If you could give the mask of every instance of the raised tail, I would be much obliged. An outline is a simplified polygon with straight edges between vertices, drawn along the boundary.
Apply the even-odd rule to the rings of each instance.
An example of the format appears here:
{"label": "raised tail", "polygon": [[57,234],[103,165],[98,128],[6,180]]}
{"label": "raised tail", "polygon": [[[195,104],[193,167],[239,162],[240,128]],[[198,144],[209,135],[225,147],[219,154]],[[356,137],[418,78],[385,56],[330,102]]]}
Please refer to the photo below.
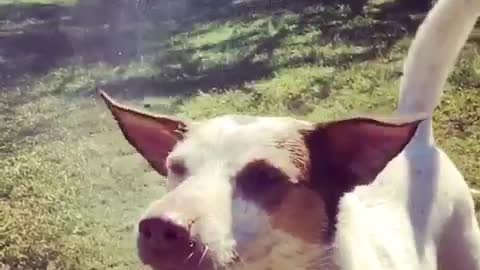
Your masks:
{"label": "raised tail", "polygon": [[[480,0],[438,0],[419,27],[406,57],[403,69],[403,76],[400,83],[400,94],[398,108],[399,114],[407,114],[426,113],[430,116],[440,101],[446,81],[456,62],[460,52],[473,29],[480,12]],[[433,142],[433,134],[431,130],[431,118],[424,125],[416,135],[417,139],[425,139]]]}

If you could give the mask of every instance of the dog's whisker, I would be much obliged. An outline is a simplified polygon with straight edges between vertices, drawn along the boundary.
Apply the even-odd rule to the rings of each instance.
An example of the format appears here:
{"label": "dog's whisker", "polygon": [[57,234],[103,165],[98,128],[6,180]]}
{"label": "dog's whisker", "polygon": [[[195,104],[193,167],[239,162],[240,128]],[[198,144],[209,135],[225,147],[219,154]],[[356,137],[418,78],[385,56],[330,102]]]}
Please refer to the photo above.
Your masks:
{"label": "dog's whisker", "polygon": [[201,266],[200,265],[203,261],[209,249],[209,248],[206,244],[203,252],[201,256],[197,265],[197,266]]}
{"label": "dog's whisker", "polygon": [[188,262],[188,260],[190,260],[193,256],[195,252],[193,250],[186,258],[183,262],[184,264]]}

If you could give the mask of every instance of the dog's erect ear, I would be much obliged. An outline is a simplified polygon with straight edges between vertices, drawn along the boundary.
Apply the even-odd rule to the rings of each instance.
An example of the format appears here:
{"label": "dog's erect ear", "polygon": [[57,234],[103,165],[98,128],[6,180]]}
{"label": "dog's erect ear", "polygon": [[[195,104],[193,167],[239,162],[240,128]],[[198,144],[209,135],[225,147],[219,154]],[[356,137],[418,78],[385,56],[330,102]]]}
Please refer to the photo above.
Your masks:
{"label": "dog's erect ear", "polygon": [[374,180],[376,177],[393,158],[399,154],[410,141],[422,119],[402,121],[381,121],[368,118],[356,118],[345,120],[337,121],[319,125],[313,130],[307,133],[306,138],[306,144],[310,154],[311,169],[314,177],[318,178],[322,176],[327,176],[330,180],[343,182],[342,192],[345,192],[357,185],[363,184],[367,184]]}
{"label": "dog's erect ear", "polygon": [[183,139],[187,129],[187,125],[182,121],[174,119],[168,117],[158,116],[135,110],[119,104],[104,92],[102,90],[100,94],[110,110],[118,124],[123,134],[128,141],[149,163],[154,169],[162,175],[166,176],[167,172],[165,164],[165,160],[176,144]]}

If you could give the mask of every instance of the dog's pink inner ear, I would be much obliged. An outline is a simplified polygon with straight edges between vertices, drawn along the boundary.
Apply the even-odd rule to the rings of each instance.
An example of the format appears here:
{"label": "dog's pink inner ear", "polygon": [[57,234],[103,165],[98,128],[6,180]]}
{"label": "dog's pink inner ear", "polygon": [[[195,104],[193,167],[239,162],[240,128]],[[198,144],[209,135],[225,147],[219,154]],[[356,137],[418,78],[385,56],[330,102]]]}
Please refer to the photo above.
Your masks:
{"label": "dog's pink inner ear", "polygon": [[377,176],[393,158],[399,154],[410,141],[415,133],[421,120],[405,122],[398,124],[384,122],[366,118],[356,118],[328,123],[318,127],[307,136],[307,146],[310,152],[312,169],[320,174],[331,174],[332,177],[345,179],[340,181],[347,181],[347,189],[351,188],[359,184],[367,184],[374,180]]}
{"label": "dog's pink inner ear", "polygon": [[124,136],[128,141],[149,163],[156,171],[165,176],[167,175],[167,171],[165,161],[167,157],[177,143],[183,139],[184,132],[186,131],[186,124],[181,121],[165,117],[155,116],[147,113],[134,110],[118,104],[105,94],[101,94],[117,122]]}

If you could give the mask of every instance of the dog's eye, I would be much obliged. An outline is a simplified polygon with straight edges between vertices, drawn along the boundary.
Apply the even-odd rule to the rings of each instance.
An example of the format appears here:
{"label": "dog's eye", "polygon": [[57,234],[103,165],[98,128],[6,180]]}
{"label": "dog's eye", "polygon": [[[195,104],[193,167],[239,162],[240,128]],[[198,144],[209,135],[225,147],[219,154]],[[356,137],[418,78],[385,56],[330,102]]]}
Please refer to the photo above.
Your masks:
{"label": "dog's eye", "polygon": [[170,163],[168,167],[169,171],[177,176],[185,176],[187,173],[187,169],[183,161],[174,161]]}
{"label": "dog's eye", "polygon": [[265,205],[266,204],[270,205],[278,203],[280,198],[282,198],[288,182],[287,177],[282,171],[270,165],[264,161],[257,161],[251,163],[246,166],[237,174],[236,181],[237,190],[241,196],[250,199],[252,199]]}
{"label": "dog's eye", "polygon": [[238,179],[238,185],[242,192],[248,194],[261,193],[267,191],[269,188],[274,186],[278,180],[275,171],[270,168],[260,167],[255,168],[250,168],[244,171],[243,175]]}

